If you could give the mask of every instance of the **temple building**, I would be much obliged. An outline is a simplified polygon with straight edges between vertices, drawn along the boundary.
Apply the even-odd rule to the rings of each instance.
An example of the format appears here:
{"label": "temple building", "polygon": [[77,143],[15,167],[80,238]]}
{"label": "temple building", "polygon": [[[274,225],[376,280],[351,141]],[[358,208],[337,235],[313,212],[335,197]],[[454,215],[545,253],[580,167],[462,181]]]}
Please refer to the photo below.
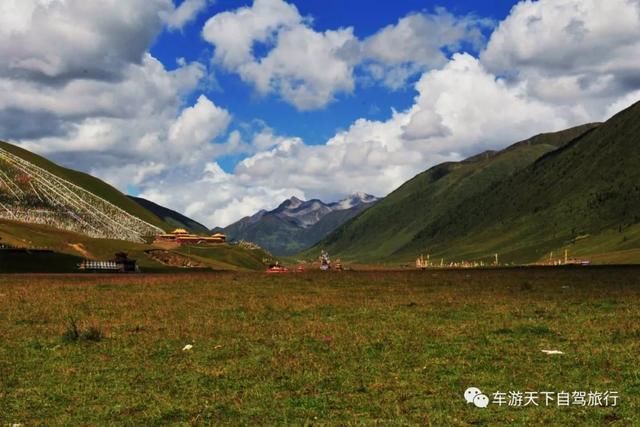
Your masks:
{"label": "temple building", "polygon": [[222,233],[216,233],[211,236],[203,236],[189,233],[186,229],[178,228],[169,233],[157,235],[154,243],[171,243],[179,245],[192,245],[215,244],[221,244],[226,242],[226,236]]}

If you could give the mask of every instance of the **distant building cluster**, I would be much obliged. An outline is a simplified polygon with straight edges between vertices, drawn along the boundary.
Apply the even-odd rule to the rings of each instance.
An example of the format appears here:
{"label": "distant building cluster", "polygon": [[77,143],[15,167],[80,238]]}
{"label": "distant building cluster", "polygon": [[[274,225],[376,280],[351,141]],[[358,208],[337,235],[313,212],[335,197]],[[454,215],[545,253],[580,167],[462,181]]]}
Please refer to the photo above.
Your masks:
{"label": "distant building cluster", "polygon": [[159,244],[167,244],[165,243],[175,244],[180,246],[187,245],[197,245],[218,244],[226,243],[226,236],[222,233],[216,233],[210,236],[203,236],[190,233],[186,230],[179,227],[170,233],[162,234],[156,236],[154,243]]}

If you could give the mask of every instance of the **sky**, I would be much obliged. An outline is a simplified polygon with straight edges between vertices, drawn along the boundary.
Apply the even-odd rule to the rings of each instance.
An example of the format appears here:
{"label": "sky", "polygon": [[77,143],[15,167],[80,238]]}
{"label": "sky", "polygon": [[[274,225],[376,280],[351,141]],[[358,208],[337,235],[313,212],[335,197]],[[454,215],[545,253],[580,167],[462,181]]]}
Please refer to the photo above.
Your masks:
{"label": "sky", "polygon": [[273,209],[289,196],[333,202],[355,191],[384,196],[421,171],[441,162],[460,160],[488,149],[500,149],[541,132],[553,131],[588,122],[602,121],[640,99],[640,0],[438,1],[286,0],[2,0],[0,10],[0,137],[69,167],[96,175],[125,192],[145,197],[211,226],[224,226],[261,209]]}

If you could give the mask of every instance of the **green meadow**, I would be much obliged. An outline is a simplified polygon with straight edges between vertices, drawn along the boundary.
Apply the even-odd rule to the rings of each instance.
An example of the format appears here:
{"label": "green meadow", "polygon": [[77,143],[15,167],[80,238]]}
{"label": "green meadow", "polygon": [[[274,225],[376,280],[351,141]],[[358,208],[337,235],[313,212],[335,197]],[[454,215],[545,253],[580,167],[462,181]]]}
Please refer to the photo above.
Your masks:
{"label": "green meadow", "polygon": [[[88,275],[0,275],[0,425],[287,425],[639,425],[640,396],[640,267],[590,267],[468,270],[309,272],[297,274],[225,273],[102,276]],[[489,394],[499,391],[616,391],[620,397],[615,407],[541,405],[520,407],[490,405],[485,410],[466,403],[462,393],[472,385]],[[564,354],[544,354],[544,350],[558,350]]]}

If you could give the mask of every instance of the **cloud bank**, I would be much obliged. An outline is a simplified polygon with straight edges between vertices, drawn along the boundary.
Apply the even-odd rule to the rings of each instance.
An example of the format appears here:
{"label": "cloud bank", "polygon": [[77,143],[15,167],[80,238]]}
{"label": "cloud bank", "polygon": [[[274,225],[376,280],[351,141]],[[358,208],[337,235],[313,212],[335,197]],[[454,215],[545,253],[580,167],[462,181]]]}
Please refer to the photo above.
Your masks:
{"label": "cloud bank", "polygon": [[[455,16],[443,9],[410,14],[360,40],[352,27],[315,30],[313,17],[302,16],[294,5],[280,0],[255,0],[253,5],[213,14],[202,28],[202,38],[213,48],[211,63],[180,61],[170,69],[148,51],[160,31],[181,29],[203,11],[208,2],[186,0],[177,7],[169,0],[103,1],[99,7],[82,0],[7,0],[0,4],[0,70],[0,136],[73,167],[88,170],[124,190],[135,188],[144,196],[210,225],[225,225],[258,210],[273,208],[286,197],[335,199],[355,190],[383,196],[412,176],[441,161],[458,160],[487,149],[497,149],[540,132],[557,130],[581,123],[601,120],[640,99],[640,4],[633,0],[554,0],[520,1],[499,24],[476,16]],[[356,96],[360,86],[373,83],[394,90],[409,86],[415,93],[412,105],[399,111],[391,109],[386,120],[358,119],[322,144],[314,145],[258,121],[248,126],[235,120],[233,112],[216,102],[216,93],[205,90],[203,83],[213,70],[234,74],[264,98],[274,97],[304,111],[330,108],[346,96]],[[233,170],[222,170],[219,159],[232,155],[240,159]]]}

